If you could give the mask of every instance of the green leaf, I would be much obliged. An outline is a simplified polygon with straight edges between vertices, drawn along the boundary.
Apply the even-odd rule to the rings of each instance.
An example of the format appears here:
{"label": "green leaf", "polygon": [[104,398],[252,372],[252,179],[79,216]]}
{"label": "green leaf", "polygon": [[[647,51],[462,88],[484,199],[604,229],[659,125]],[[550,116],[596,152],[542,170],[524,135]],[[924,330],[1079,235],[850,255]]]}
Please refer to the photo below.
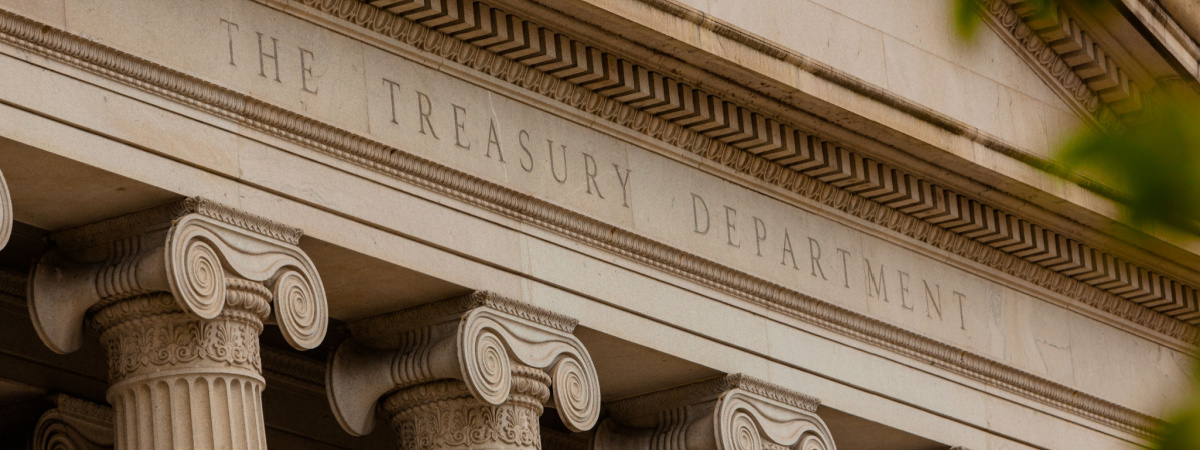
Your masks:
{"label": "green leaf", "polygon": [[1200,106],[1180,103],[1159,95],[1147,99],[1145,111],[1135,124],[1126,129],[1103,133],[1086,129],[1061,151],[1060,157],[1067,165],[1111,176],[1113,186],[1128,194],[1127,209],[1127,220],[1136,225],[1159,224],[1190,232],[1198,231],[1200,222]]}
{"label": "green leaf", "polygon": [[981,21],[978,11],[980,5],[974,0],[955,0],[953,13],[957,32],[962,39],[967,40],[971,40],[974,36],[977,29]]}

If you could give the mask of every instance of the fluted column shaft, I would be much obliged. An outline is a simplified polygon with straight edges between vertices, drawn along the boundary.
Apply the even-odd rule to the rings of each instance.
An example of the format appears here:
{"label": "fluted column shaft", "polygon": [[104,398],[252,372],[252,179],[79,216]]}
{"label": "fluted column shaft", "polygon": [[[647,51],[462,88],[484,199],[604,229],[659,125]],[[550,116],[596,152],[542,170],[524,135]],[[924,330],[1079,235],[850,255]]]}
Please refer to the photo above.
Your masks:
{"label": "fluted column shaft", "polygon": [[543,404],[550,399],[550,379],[545,373],[531,368],[518,366],[514,368],[512,391],[508,401],[500,405],[482,403],[473,397],[465,383],[457,380],[440,380],[401,389],[385,397],[381,403],[382,410],[389,416],[389,422],[396,431],[398,448],[405,450],[463,450],[467,449],[534,450],[541,448],[539,418],[544,409]]}
{"label": "fluted column shaft", "polygon": [[190,199],[50,235],[57,248],[44,254],[30,275],[29,313],[43,342],[54,351],[67,354],[82,346],[84,321],[97,329],[108,357],[111,386],[106,395],[113,408],[116,448],[121,449],[216,449],[249,450],[266,448],[261,396],[265,383],[261,374],[259,334],[271,313],[287,341],[297,349],[312,349],[323,340],[328,318],[323,287],[311,261],[298,247],[300,231],[203,199]]}
{"label": "fluted column shaft", "polygon": [[599,416],[599,389],[595,369],[583,344],[571,334],[576,321],[485,292],[468,295],[355,322],[349,325],[353,338],[340,345],[331,358],[327,370],[327,393],[336,418],[349,433],[361,436],[372,431],[379,411],[397,432],[398,448],[405,450],[463,450],[467,449],[534,450],[542,448],[539,418],[551,399],[565,426],[574,431],[590,430]]}
{"label": "fluted column shaft", "polygon": [[270,291],[258,284],[232,279],[226,289],[226,307],[214,319],[199,319],[182,311],[170,295],[150,294],[120,300],[98,307],[91,321],[100,332],[101,341],[108,354],[111,385],[106,396],[114,408],[117,447],[124,449],[193,448],[266,449],[264,426],[261,411],[261,393],[265,386],[261,373],[258,336],[270,309]]}

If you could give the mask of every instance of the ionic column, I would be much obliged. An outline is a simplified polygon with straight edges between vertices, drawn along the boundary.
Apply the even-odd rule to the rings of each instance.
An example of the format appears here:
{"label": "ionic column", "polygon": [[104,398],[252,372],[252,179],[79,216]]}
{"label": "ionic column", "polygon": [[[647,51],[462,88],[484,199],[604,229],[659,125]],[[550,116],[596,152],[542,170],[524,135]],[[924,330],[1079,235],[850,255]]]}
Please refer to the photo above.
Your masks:
{"label": "ionic column", "polygon": [[120,449],[163,448],[204,448],[259,449],[266,447],[261,401],[263,387],[258,337],[265,321],[275,320],[288,342],[300,350],[314,348],[324,339],[328,315],[323,286],[311,261],[297,246],[301,231],[201,199],[187,200],[57,233],[50,237],[56,249],[44,255],[32,271],[29,290],[30,315],[43,342],[57,353],[75,352],[82,343],[85,321],[97,330],[108,355],[110,384],[106,399],[113,405],[116,447]]}
{"label": "ionic column", "polygon": [[590,430],[599,417],[600,398],[596,372],[586,348],[571,334],[577,322],[562,316],[484,292],[477,293],[360,321],[349,325],[352,336],[334,352],[327,369],[327,393],[336,417],[349,434],[362,435],[372,432],[378,408],[398,434],[398,447],[405,450],[500,449],[541,449],[539,419],[545,405],[553,406],[564,423],[574,431]]}
{"label": "ionic column", "polygon": [[56,394],[47,398],[54,406],[41,415],[28,442],[28,450],[90,450],[111,449],[114,442],[112,424],[112,410],[107,406],[60,394]]}
{"label": "ionic column", "polygon": [[11,235],[13,219],[12,204],[11,197],[9,193],[8,188],[2,173],[0,173],[0,250],[5,247]]}
{"label": "ionic column", "polygon": [[836,450],[831,436],[823,421],[815,414],[819,400],[743,375],[738,374],[713,379],[607,404],[611,416],[599,425],[591,441],[591,449],[598,450]]}

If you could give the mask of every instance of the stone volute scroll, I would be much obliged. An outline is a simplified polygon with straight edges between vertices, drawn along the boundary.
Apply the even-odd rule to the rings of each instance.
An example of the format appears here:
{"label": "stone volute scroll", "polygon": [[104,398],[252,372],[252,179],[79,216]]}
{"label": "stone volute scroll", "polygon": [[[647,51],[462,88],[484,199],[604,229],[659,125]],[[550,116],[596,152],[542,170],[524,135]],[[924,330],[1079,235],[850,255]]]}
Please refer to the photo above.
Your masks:
{"label": "stone volute scroll", "polygon": [[13,220],[12,201],[8,188],[2,173],[0,173],[0,250],[5,247],[11,236]]}
{"label": "stone volute scroll", "polygon": [[114,411],[117,448],[266,448],[261,406],[262,378],[259,341],[264,322],[275,322],[291,345],[301,350],[314,348],[323,340],[329,318],[323,285],[311,260],[298,246],[301,231],[201,198],[188,199],[50,235],[51,250],[42,256],[30,273],[27,296],[30,315],[41,340],[55,352],[70,353],[81,347],[85,323],[97,329],[108,357],[110,385],[107,395]]}
{"label": "stone volute scroll", "polygon": [[821,418],[816,415],[819,400],[745,375],[734,374],[610,403],[607,408],[611,416],[599,425],[591,438],[590,449],[596,450],[836,450],[831,434]]}
{"label": "stone volute scroll", "polygon": [[28,450],[96,450],[113,448],[114,443],[113,428],[113,414],[110,407],[61,394],[56,394],[47,398],[53,407],[44,412],[37,422],[27,444]]}
{"label": "stone volute scroll", "polygon": [[342,343],[330,358],[327,368],[327,394],[336,417],[349,434],[360,435],[371,433],[379,410],[397,432],[400,448],[407,450],[486,448],[495,449],[541,449],[539,419],[545,405],[553,406],[564,424],[573,431],[591,430],[600,415],[600,395],[597,373],[585,347],[571,334],[576,324],[574,320],[486,292],[470,294],[348,324],[352,338]]}

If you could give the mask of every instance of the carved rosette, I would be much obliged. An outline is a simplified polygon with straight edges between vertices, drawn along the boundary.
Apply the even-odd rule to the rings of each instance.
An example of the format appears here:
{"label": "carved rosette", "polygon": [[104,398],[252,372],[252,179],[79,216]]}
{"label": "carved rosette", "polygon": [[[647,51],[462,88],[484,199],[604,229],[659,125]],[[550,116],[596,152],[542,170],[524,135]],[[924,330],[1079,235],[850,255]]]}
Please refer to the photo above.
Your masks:
{"label": "carved rosette", "polygon": [[259,338],[274,303],[275,319],[287,340],[300,350],[315,347],[323,339],[328,318],[323,287],[311,262],[298,247],[299,231],[201,199],[187,200],[51,235],[57,248],[43,256],[31,273],[28,298],[31,317],[44,343],[58,353],[69,353],[81,346],[85,321],[98,331],[109,360],[110,387],[107,395],[116,412],[116,441],[119,447],[140,448],[266,448],[261,406],[262,379]]}
{"label": "carved rosette", "polygon": [[5,180],[2,173],[0,173],[0,249],[4,248],[9,240],[12,230],[13,219],[12,202]]}
{"label": "carved rosette", "polygon": [[759,450],[777,449],[810,450],[836,450],[831,435],[824,423],[815,413],[819,403],[816,399],[743,375],[730,375],[620,401],[609,406],[612,417],[603,422],[592,437],[590,447],[594,450]]}
{"label": "carved rosette", "polygon": [[353,338],[343,343],[331,356],[327,371],[327,393],[336,417],[349,434],[362,435],[372,432],[378,408],[387,414],[392,426],[397,430],[400,447],[407,450],[455,449],[466,448],[529,449],[541,448],[538,418],[551,400],[562,421],[575,432],[590,429],[598,420],[600,403],[598,378],[586,348],[571,334],[576,321],[484,292],[461,297],[360,321],[349,325]]}

